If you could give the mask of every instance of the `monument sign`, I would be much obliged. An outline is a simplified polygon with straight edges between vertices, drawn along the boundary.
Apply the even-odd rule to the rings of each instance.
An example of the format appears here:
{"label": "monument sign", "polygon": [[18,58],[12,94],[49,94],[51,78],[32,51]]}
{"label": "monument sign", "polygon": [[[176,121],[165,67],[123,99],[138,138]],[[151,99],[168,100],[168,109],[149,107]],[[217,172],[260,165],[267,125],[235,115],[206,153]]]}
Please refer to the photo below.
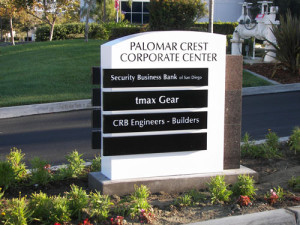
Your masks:
{"label": "monument sign", "polygon": [[101,46],[101,140],[102,174],[111,180],[205,173],[223,171],[224,149],[224,118],[225,82],[226,37],[222,35],[187,31],[169,31],[165,32],[149,32],[124,37],[107,43]]}

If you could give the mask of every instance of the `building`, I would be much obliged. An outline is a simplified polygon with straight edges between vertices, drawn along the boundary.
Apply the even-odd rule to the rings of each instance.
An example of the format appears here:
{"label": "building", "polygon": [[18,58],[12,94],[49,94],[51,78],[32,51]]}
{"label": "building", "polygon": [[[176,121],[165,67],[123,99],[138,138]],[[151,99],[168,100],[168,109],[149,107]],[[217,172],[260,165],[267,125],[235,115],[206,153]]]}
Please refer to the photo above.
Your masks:
{"label": "building", "polygon": [[[125,19],[132,23],[144,24],[149,22],[149,12],[148,7],[150,0],[119,0],[120,11],[125,15]],[[239,17],[240,17],[241,13],[241,4],[238,3],[243,3],[243,0],[214,0],[214,21],[231,22],[236,22]],[[208,22],[208,15],[207,17],[200,19],[199,22]],[[207,7],[209,4],[209,0],[203,0],[207,3]],[[81,4],[83,7],[83,0],[81,0]]]}
{"label": "building", "polygon": [[[241,15],[242,3],[245,1],[241,0],[214,0],[214,21],[217,22],[221,21],[222,22],[236,22]],[[208,15],[207,17],[200,19],[199,22],[208,22]],[[207,3],[207,7],[209,4],[209,0],[203,0]]]}

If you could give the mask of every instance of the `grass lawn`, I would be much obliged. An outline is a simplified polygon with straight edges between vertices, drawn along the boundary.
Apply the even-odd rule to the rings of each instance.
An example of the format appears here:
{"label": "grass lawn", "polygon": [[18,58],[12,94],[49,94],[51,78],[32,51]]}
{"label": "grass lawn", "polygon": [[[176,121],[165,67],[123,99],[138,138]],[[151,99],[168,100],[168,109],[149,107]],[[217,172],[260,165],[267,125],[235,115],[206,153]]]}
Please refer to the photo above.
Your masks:
{"label": "grass lawn", "polygon": [[246,71],[243,71],[243,87],[248,87],[261,86],[265,86],[272,85],[271,83],[267,81],[257,77],[250,73]]}
{"label": "grass lawn", "polygon": [[[0,47],[0,107],[51,102],[85,99],[91,98],[92,89],[91,80],[91,67],[100,65],[100,45],[105,41],[91,40],[87,43],[82,40],[66,40],[64,41],[40,42],[14,46]],[[252,86],[269,85],[268,83],[244,71],[244,86]]]}
{"label": "grass lawn", "polygon": [[67,40],[65,41],[41,42],[15,46],[0,47],[0,107],[7,106],[30,104],[71,100],[91,98],[92,87],[91,82],[91,66],[100,66],[100,45],[105,41],[91,40],[87,43],[82,40]]}

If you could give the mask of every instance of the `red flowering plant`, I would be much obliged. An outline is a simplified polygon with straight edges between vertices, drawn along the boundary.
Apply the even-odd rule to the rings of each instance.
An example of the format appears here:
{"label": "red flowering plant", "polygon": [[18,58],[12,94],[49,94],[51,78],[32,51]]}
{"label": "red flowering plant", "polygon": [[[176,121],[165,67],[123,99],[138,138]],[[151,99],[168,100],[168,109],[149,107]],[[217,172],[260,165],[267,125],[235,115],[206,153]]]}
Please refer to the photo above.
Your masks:
{"label": "red flowering plant", "polygon": [[270,189],[270,193],[269,191],[265,196],[265,200],[271,205],[275,204],[277,201],[279,197],[276,192],[272,189]]}
{"label": "red flowering plant", "polygon": [[77,225],[94,225],[92,224],[91,224],[88,218],[87,218],[82,222],[84,223],[80,223]]}
{"label": "red flowering plant", "polygon": [[111,218],[110,220],[112,225],[122,225],[126,224],[126,220],[125,222],[124,217],[120,216],[115,217],[117,218]]}
{"label": "red flowering plant", "polygon": [[154,222],[155,218],[155,216],[153,212],[149,212],[143,209],[141,209],[139,217],[140,221],[140,223],[146,223],[150,224]]}
{"label": "red flowering plant", "polygon": [[46,164],[44,167],[44,170],[48,171],[48,173],[51,173],[51,168],[50,170],[51,166],[50,164]]}
{"label": "red flowering plant", "polygon": [[55,225],[61,225],[61,224],[56,222],[56,223],[53,224]]}
{"label": "red flowering plant", "polygon": [[252,203],[249,197],[247,196],[240,195],[239,199],[238,200],[238,204],[241,206],[245,206],[252,205]]}

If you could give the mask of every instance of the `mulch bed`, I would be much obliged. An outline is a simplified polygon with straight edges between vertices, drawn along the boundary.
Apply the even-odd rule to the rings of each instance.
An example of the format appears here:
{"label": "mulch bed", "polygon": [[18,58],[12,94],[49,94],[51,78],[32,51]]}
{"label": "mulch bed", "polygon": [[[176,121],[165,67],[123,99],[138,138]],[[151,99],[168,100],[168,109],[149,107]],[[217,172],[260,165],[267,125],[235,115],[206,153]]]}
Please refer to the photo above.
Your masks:
{"label": "mulch bed", "polygon": [[[251,65],[249,64],[245,64],[243,69],[247,69],[251,71],[266,77],[270,79],[278,82],[282,84],[299,83],[300,83],[300,76],[295,75],[288,71],[283,65],[277,64],[277,66],[273,63],[256,63]],[[277,68],[276,70],[274,69]]]}

